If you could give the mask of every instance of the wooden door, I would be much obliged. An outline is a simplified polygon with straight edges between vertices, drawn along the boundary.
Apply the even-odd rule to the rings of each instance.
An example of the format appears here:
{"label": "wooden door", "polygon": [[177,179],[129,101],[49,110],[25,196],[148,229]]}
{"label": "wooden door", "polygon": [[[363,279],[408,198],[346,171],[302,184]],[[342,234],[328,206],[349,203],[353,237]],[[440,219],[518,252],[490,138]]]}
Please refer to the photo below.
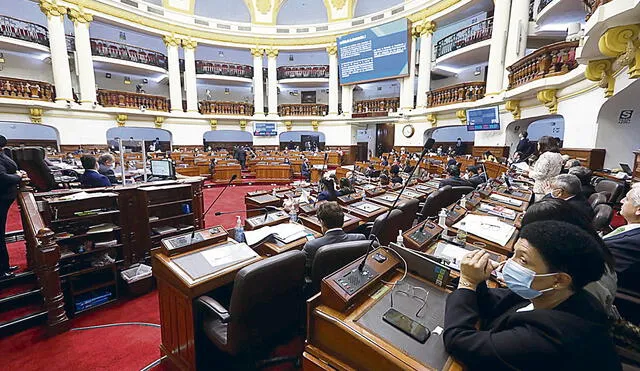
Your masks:
{"label": "wooden door", "polygon": [[357,161],[361,161],[362,162],[367,160],[368,152],[368,142],[358,142],[357,145]]}
{"label": "wooden door", "polygon": [[393,124],[376,124],[376,151],[375,155],[379,157],[382,153],[386,153],[390,152],[393,148],[394,144],[394,133],[395,129]]}

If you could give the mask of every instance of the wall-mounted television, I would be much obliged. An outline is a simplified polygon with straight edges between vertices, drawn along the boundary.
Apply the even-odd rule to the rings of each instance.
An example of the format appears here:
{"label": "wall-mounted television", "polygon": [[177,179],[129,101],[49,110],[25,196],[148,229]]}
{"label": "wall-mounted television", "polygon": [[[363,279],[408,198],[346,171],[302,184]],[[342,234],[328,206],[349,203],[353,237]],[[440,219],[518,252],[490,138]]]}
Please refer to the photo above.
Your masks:
{"label": "wall-mounted television", "polygon": [[500,130],[499,110],[497,105],[492,107],[486,107],[474,109],[470,109],[466,111],[467,125],[467,131],[479,131]]}
{"label": "wall-mounted television", "polygon": [[277,134],[276,123],[270,122],[257,122],[255,123],[254,124],[254,136],[277,136]]}
{"label": "wall-mounted television", "polygon": [[301,103],[311,103],[315,104],[316,102],[316,91],[302,91],[301,94]]}

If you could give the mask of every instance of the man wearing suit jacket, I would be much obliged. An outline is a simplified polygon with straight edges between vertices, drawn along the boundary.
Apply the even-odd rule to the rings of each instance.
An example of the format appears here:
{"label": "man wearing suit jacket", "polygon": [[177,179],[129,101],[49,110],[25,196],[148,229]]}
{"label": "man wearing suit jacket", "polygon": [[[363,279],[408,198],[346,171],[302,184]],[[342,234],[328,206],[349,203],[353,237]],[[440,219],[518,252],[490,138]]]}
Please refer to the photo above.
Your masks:
{"label": "man wearing suit jacket", "polygon": [[7,140],[4,136],[0,135],[0,280],[13,277],[13,272],[19,268],[16,266],[10,266],[8,252],[5,237],[7,217],[10,208],[17,196],[18,186],[22,178],[26,178],[26,172],[17,169],[17,165],[10,157],[6,155],[3,149],[7,144]]}
{"label": "man wearing suit jacket", "polygon": [[99,173],[107,177],[112,185],[116,185],[118,183],[114,172],[113,167],[115,161],[114,156],[108,153],[105,153],[98,158],[98,166],[99,164],[98,173]]}
{"label": "man wearing suit jacket", "polygon": [[337,202],[327,202],[322,204],[318,207],[317,216],[321,224],[321,228],[323,233],[323,237],[308,241],[302,249],[306,256],[306,264],[305,264],[307,275],[311,274],[310,273],[313,260],[318,249],[326,245],[350,241],[363,240],[367,238],[362,234],[347,234],[342,229],[344,221],[344,214]]}
{"label": "man wearing suit jacket", "polygon": [[311,169],[308,158],[305,157],[301,166],[301,174],[308,182],[310,179],[310,169]]}
{"label": "man wearing suit jacket", "polygon": [[82,188],[86,188],[107,187],[111,186],[111,183],[107,177],[97,172],[97,160],[92,156],[86,155],[82,156],[80,160],[85,171],[80,178]]}
{"label": "man wearing suit jacket", "polygon": [[630,190],[622,201],[622,206],[620,212],[627,222],[627,224],[618,228],[604,237],[604,243],[610,250],[615,259],[615,267],[618,278],[618,286],[636,291],[640,291],[640,186],[636,185]]}
{"label": "man wearing suit jacket", "polygon": [[577,176],[569,174],[560,174],[553,178],[551,184],[551,193],[545,196],[544,198],[548,198],[550,197],[562,199],[566,201],[575,209],[582,213],[589,220],[593,220],[595,213],[593,209],[581,193],[581,182]]}
{"label": "man wearing suit jacket", "polygon": [[473,186],[470,182],[460,177],[460,171],[459,167],[455,165],[452,165],[447,168],[448,178],[441,180],[439,184],[439,188],[449,185],[453,187],[460,186]]}

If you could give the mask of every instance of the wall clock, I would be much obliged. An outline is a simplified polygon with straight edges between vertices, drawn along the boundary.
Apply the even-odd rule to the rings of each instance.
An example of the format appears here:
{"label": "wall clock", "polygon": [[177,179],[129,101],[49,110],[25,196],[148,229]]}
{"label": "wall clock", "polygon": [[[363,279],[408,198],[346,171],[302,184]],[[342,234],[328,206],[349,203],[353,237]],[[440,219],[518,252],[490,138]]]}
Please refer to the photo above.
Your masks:
{"label": "wall clock", "polygon": [[415,131],[414,127],[410,124],[406,124],[402,129],[402,132],[405,137],[408,138],[412,137]]}

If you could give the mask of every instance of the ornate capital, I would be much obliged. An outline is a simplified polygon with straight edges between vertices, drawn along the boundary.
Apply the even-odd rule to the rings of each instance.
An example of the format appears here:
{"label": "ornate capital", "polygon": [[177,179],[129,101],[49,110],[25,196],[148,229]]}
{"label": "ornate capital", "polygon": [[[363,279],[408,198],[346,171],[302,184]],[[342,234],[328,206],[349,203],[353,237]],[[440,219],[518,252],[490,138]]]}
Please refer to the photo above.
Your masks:
{"label": "ornate capital", "polygon": [[413,37],[420,37],[426,34],[432,34],[436,31],[436,26],[435,22],[431,21],[430,21],[425,18],[413,25],[412,29],[412,33]]}
{"label": "ornate capital", "polygon": [[93,21],[93,15],[85,12],[83,7],[79,7],[77,10],[75,9],[70,8],[68,11],[68,15],[71,20],[75,23],[89,23]]}
{"label": "ornate capital", "polygon": [[247,125],[247,120],[241,120],[239,121],[240,129],[244,131],[246,129]]}
{"label": "ornate capital", "polygon": [[183,48],[186,50],[194,50],[197,46],[197,41],[193,40],[190,38],[186,39],[183,39],[181,40]]}
{"label": "ornate capital", "polygon": [[48,17],[57,17],[65,15],[67,11],[66,7],[57,4],[56,0],[40,0],[39,4],[42,12]]}
{"label": "ornate capital", "polygon": [[285,121],[284,123],[287,130],[287,131],[291,131],[293,126],[292,123],[292,121],[288,120],[289,121]]}
{"label": "ornate capital", "polygon": [[435,113],[431,113],[426,116],[426,120],[431,123],[432,128],[433,127],[437,126],[437,116]]}
{"label": "ornate capital", "polygon": [[598,82],[600,87],[605,88],[605,97],[607,98],[612,96],[614,92],[615,84],[615,79],[613,76],[613,59],[603,59],[599,60],[589,61],[587,67],[585,71],[585,77],[590,80]]}
{"label": "ornate capital", "polygon": [[210,119],[209,124],[210,122],[210,129],[213,131],[217,130],[218,119]]}
{"label": "ornate capital", "polygon": [[169,47],[175,47],[180,46],[181,42],[181,40],[174,35],[176,34],[173,34],[169,35],[165,35],[163,36],[163,40],[166,46]]}
{"label": "ornate capital", "polygon": [[266,53],[268,58],[274,58],[278,56],[279,52],[279,50],[278,49],[270,48],[265,50]]}
{"label": "ornate capital", "polygon": [[511,112],[513,116],[514,120],[518,120],[521,118],[521,114],[520,101],[518,100],[507,100],[505,103],[505,107],[507,111]]}
{"label": "ornate capital", "polygon": [[331,4],[335,9],[339,10],[343,8],[346,4],[347,1],[345,0],[331,0]]}
{"label": "ornate capital", "polygon": [[264,53],[265,50],[261,48],[252,48],[250,51],[252,56],[255,57],[261,57],[265,54]]}
{"label": "ornate capital", "polygon": [[332,44],[326,47],[326,49],[327,53],[330,55],[336,55],[337,53],[337,46],[336,44]]}
{"label": "ornate capital", "polygon": [[157,116],[155,117],[154,126],[156,128],[161,128],[164,122],[165,118],[161,116]]}
{"label": "ornate capital", "polygon": [[537,92],[537,99],[548,108],[549,112],[552,114],[556,114],[558,110],[558,103],[556,95],[556,89],[548,89]]}
{"label": "ornate capital", "polygon": [[30,107],[30,116],[32,123],[36,124],[40,124],[42,123],[42,119],[43,109],[41,108],[32,107],[31,109]]}
{"label": "ornate capital", "polygon": [[116,117],[116,121],[118,126],[120,127],[124,127],[128,117],[126,114],[118,114]]}
{"label": "ornate capital", "polygon": [[628,66],[630,78],[636,78],[640,77],[640,24],[631,24],[610,28],[604,33],[599,40],[599,50],[605,55],[616,59],[616,66],[612,69],[616,71],[618,67]]}
{"label": "ornate capital", "polygon": [[319,127],[319,121],[317,120],[312,120],[311,123],[314,131],[318,131]]}
{"label": "ornate capital", "polygon": [[466,125],[467,121],[466,114],[466,110],[462,109],[456,111],[456,117],[461,121],[462,125]]}
{"label": "ornate capital", "polygon": [[256,0],[255,3],[257,10],[261,12],[263,14],[268,14],[272,7],[272,5],[271,0]]}

